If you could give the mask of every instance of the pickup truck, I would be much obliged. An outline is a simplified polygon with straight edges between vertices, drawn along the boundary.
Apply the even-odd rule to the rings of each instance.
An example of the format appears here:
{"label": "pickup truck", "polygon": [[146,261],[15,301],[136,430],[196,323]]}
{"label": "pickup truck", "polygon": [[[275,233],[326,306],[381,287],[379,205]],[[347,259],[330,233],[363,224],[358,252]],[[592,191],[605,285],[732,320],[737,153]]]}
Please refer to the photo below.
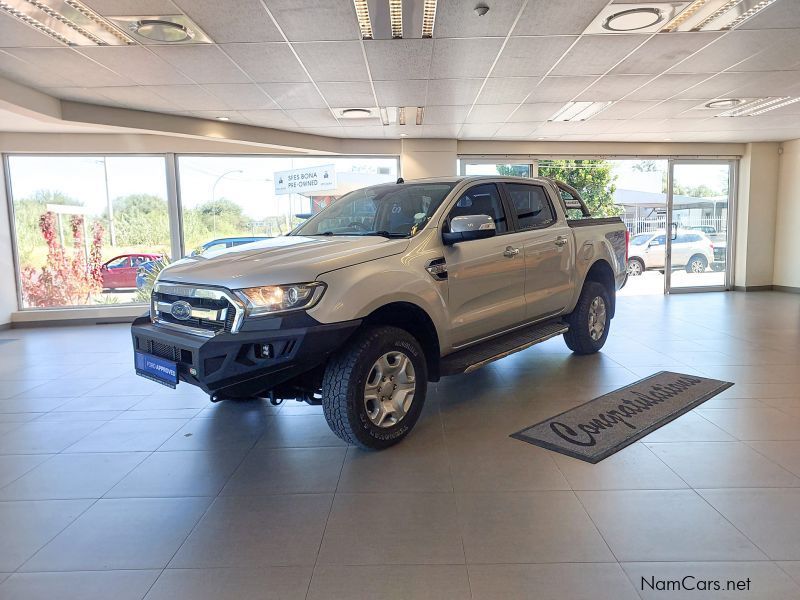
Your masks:
{"label": "pickup truck", "polygon": [[372,449],[383,449],[406,437],[421,413],[428,382],[469,371],[560,334],[574,354],[593,354],[604,346],[615,309],[615,293],[626,281],[628,232],[619,217],[593,219],[576,190],[552,179],[505,177],[449,177],[376,185],[348,193],[287,235],[180,260],[162,270],[154,286],[149,315],[137,319],[132,326],[136,373],[172,387],[180,381],[203,388],[213,400],[269,398],[274,404],[290,398],[321,405],[329,425],[345,442]]}

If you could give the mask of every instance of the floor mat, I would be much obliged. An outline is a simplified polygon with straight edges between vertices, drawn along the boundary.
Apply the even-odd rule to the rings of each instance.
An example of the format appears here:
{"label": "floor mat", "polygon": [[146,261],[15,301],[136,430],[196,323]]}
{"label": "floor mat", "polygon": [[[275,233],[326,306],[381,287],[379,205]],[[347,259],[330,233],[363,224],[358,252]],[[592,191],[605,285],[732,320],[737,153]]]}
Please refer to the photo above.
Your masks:
{"label": "floor mat", "polygon": [[515,433],[511,437],[594,464],[611,455],[671,421],[733,385],[729,382],[666,371],[665,370],[597,398]]}

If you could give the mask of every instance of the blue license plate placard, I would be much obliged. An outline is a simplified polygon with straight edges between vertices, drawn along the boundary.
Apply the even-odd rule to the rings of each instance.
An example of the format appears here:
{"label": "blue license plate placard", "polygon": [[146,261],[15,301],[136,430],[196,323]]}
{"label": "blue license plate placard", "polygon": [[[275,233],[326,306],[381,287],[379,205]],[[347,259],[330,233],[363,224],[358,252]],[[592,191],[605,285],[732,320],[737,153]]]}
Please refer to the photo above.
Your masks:
{"label": "blue license plate placard", "polygon": [[141,352],[135,351],[135,369],[137,374],[153,381],[172,388],[176,387],[178,383],[178,374],[177,363],[163,358]]}

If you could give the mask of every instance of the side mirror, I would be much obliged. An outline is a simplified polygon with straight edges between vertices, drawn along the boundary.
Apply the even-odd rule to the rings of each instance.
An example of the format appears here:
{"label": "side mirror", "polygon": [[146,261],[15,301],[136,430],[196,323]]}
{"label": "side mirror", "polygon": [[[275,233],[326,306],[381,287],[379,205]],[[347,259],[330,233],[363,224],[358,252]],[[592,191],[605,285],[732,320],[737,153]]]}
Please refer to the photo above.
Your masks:
{"label": "side mirror", "polygon": [[496,235],[496,229],[494,221],[489,215],[468,215],[455,217],[450,220],[450,232],[443,233],[443,243],[446,245],[452,245],[461,242],[488,238]]}

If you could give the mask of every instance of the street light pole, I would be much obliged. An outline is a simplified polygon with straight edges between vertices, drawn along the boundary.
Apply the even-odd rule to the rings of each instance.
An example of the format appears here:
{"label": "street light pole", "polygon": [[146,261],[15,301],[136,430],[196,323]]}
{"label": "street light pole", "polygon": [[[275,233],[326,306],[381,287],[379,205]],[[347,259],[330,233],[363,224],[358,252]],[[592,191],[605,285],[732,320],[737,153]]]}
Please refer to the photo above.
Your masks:
{"label": "street light pole", "polygon": [[[225,177],[230,174],[237,173],[243,173],[243,170],[230,170],[220,175],[215,181],[212,187],[212,205],[216,198],[215,191],[218,183]],[[216,211],[215,208],[212,215],[213,219],[213,224],[214,234],[216,237]]]}
{"label": "street light pole", "polygon": [[105,191],[109,224],[109,229],[110,243],[112,247],[116,245],[116,237],[113,210],[113,204],[110,196],[107,165],[106,158],[103,157],[102,161],[98,161],[103,165],[104,173]]}

